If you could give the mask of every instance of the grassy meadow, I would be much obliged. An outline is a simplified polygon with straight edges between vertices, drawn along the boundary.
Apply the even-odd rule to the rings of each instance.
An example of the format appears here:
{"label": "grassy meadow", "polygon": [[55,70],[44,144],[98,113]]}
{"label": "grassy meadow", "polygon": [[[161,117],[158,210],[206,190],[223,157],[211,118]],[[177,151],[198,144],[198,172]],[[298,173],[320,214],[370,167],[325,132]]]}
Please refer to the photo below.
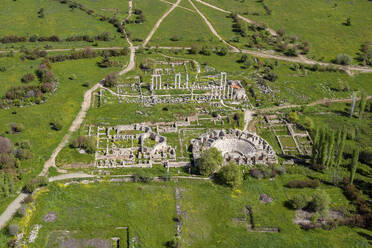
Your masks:
{"label": "grassy meadow", "polygon": [[[82,85],[87,81],[92,86],[99,81],[108,73],[118,68],[108,68],[104,69],[100,68],[96,65],[100,58],[95,59],[85,59],[73,61],[68,61],[52,64],[52,70],[59,82],[56,92],[44,103],[37,105],[26,106],[21,108],[17,107],[13,107],[9,109],[0,109],[0,134],[8,138],[13,142],[30,141],[33,155],[32,159],[26,160],[21,163],[19,170],[21,173],[21,179],[18,184],[20,186],[33,177],[39,174],[43,165],[66,132],[80,109],[84,93],[88,89]],[[24,131],[12,134],[9,127],[13,123],[20,123],[24,125]],[[60,131],[52,130],[50,123],[55,120],[59,120],[63,126]],[[6,206],[7,199],[0,199],[0,211]],[[76,77],[75,81],[68,78],[74,74]],[[128,57],[122,57],[124,65]],[[10,82],[10,78],[6,78],[4,82]],[[42,60],[38,60],[34,62],[37,64]],[[3,89],[9,86],[5,85]],[[20,59],[15,57],[14,60]]]}
{"label": "grassy meadow", "polygon": [[199,45],[215,45],[220,43],[216,37],[212,33],[209,28],[204,21],[194,9],[191,4],[187,1],[182,1],[183,5],[186,9],[178,7],[171,13],[167,17],[156,32],[151,40],[150,45],[155,46],[189,46],[198,44]]}
{"label": "grassy meadow", "polygon": [[[247,18],[263,23],[276,30],[284,29],[288,35],[295,35],[302,40],[309,42],[311,48],[308,57],[318,60],[329,61],[333,60],[339,53],[346,53],[353,57],[358,53],[362,43],[372,39],[372,31],[368,24],[372,22],[372,4],[368,1],[345,1],[333,0],[329,1],[317,0],[313,1],[297,0],[276,1],[272,0],[265,0],[265,5],[271,10],[271,14],[268,15],[260,2],[251,0],[242,1],[218,0],[205,0],[207,2],[224,9],[243,14],[248,12]],[[351,20],[351,26],[343,25],[349,16]]]}
{"label": "grassy meadow", "polygon": [[[338,227],[329,231],[319,229],[308,231],[303,230],[293,223],[295,212],[286,207],[286,202],[296,194],[302,193],[310,197],[317,190],[311,189],[288,189],[284,187],[287,182],[294,179],[304,178],[304,176],[293,174],[277,177],[272,182],[268,179],[249,179],[240,187],[234,190],[208,182],[193,180],[180,180],[176,184],[172,182],[143,184],[133,183],[105,183],[82,185],[73,184],[66,187],[59,183],[52,185],[37,196],[35,207],[29,218],[28,223],[17,217],[14,222],[24,223],[26,238],[34,224],[42,224],[37,241],[28,247],[46,247],[55,232],[59,230],[75,231],[68,235],[69,238],[109,238],[113,227],[125,226],[129,227],[131,241],[136,240],[137,247],[164,247],[166,242],[171,240],[176,230],[175,222],[176,212],[175,187],[179,188],[181,192],[181,205],[182,217],[181,242],[183,247],[251,247],[286,247],[316,247],[321,245],[325,247],[369,247],[368,241],[363,238],[362,234],[371,235],[370,231],[363,230],[358,228]],[[244,209],[247,205],[251,206],[255,225],[259,227],[278,227],[281,233],[249,233],[244,222],[239,223],[235,219],[244,217]],[[339,188],[331,186],[322,185],[320,188],[328,193],[332,200],[331,208],[349,208],[347,201]],[[46,223],[42,220],[43,216],[52,211],[56,212],[57,218],[56,222]],[[263,193],[267,194],[275,199],[272,203],[266,204],[259,202],[259,196]],[[0,233],[0,240],[6,240],[7,236]],[[107,230],[100,233],[96,230]]]}

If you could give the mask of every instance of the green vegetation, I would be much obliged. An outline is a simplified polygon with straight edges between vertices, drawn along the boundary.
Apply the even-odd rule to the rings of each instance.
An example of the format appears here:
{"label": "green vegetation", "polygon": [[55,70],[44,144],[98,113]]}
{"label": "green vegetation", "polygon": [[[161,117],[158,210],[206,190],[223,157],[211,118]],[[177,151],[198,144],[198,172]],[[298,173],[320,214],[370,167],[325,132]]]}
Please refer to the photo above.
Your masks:
{"label": "green vegetation", "polygon": [[206,45],[211,46],[215,44],[220,44],[216,37],[215,37],[204,22],[202,18],[198,15],[191,5],[186,1],[188,10],[177,7],[163,22],[159,28],[156,32],[151,40],[150,45],[157,46],[190,46],[196,44],[201,45],[199,46]]}
{"label": "green vegetation", "polygon": [[[367,23],[371,22],[371,7],[369,1],[350,2],[344,1],[327,1],[318,0],[309,2],[305,0],[276,1],[272,0],[256,1],[205,0],[207,2],[227,10],[243,14],[247,18],[254,20],[267,25],[275,30],[284,30],[290,36],[297,36],[299,39],[310,42],[310,48],[309,57],[313,57],[319,60],[332,61],[339,53],[345,53],[355,57],[363,43],[372,39],[372,33]],[[348,26],[342,24],[350,18],[352,25]],[[271,10],[269,15],[265,9],[263,3]]]}
{"label": "green vegetation", "polygon": [[[222,165],[223,159],[222,155],[220,151],[213,147],[202,152],[199,160],[197,161],[196,161],[199,174],[206,176],[210,176],[210,175],[218,170]],[[232,180],[228,179],[224,178],[225,180],[222,181]],[[230,172],[228,171],[227,170],[226,174]]]}

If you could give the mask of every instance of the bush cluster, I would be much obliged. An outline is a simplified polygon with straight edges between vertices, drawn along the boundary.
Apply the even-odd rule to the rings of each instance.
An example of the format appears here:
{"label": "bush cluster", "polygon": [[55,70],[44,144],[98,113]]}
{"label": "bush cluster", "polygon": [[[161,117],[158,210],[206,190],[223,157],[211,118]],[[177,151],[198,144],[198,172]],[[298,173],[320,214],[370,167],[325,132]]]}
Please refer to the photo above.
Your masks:
{"label": "bush cluster", "polygon": [[83,35],[70,36],[65,39],[60,38],[56,35],[48,36],[42,36],[32,35],[28,38],[24,36],[16,36],[12,35],[8,36],[4,36],[0,38],[0,43],[8,43],[29,42],[61,42],[68,41],[66,42],[83,41],[89,42],[100,41],[110,41],[113,39],[108,32],[104,32],[95,36]]}
{"label": "bush cluster", "polygon": [[235,188],[241,185],[243,180],[243,175],[238,165],[234,162],[230,161],[227,165],[222,167],[217,173],[216,178],[219,183],[226,185],[230,187]]}
{"label": "bush cluster", "polygon": [[50,66],[48,62],[42,62],[36,72],[37,77],[38,76],[40,83],[39,85],[21,86],[16,86],[12,87],[6,92],[1,105],[0,103],[0,107],[6,107],[10,105],[19,106],[31,104],[35,103],[38,104],[46,100],[46,94],[52,93],[56,90],[57,86],[57,82],[52,71]]}
{"label": "bush cluster", "polygon": [[47,186],[49,182],[48,178],[44,176],[38,176],[27,183],[24,188],[24,191],[28,193],[33,193],[36,189],[36,188],[40,187]]}
{"label": "bush cluster", "polygon": [[308,179],[310,180],[297,180],[289,181],[286,185],[286,187],[291,188],[315,188],[319,187],[320,183],[319,180],[314,180]]}
{"label": "bush cluster", "polygon": [[82,4],[75,2],[72,0],[56,0],[62,4],[67,4],[71,9],[75,9],[75,8],[79,9],[89,15],[99,18],[99,20],[104,22],[108,22],[116,27],[118,32],[124,34],[125,34],[124,25],[115,17],[107,17],[103,15],[98,14],[93,10],[89,9]]}
{"label": "bush cluster", "polygon": [[100,52],[92,50],[94,49],[88,48],[84,48],[86,49],[80,51],[76,51],[70,54],[62,55],[48,56],[48,60],[53,63],[58,62],[62,62],[68,60],[74,60],[90,58],[94,58],[100,56],[104,57],[105,58],[113,57],[124,56],[128,55],[128,48],[124,48],[120,50],[112,50],[114,49],[99,51]]}
{"label": "bush cluster", "polygon": [[266,167],[262,167],[260,168],[254,168],[249,170],[249,175],[250,175],[254,178],[258,179],[265,178],[270,178],[274,177],[278,175],[282,175],[286,173],[287,172],[286,168],[282,167],[271,167],[273,168]]}
{"label": "bush cluster", "polygon": [[220,151],[215,148],[211,148],[207,150],[206,150],[201,153],[201,157],[196,161],[197,167],[199,174],[203,175],[204,176],[209,176],[216,171],[221,167],[223,162],[223,158]]}
{"label": "bush cluster", "polygon": [[96,150],[96,146],[94,138],[86,136],[80,136],[73,140],[71,146],[74,148],[78,148],[83,149],[88,153],[93,154]]}
{"label": "bush cluster", "polygon": [[133,178],[134,182],[139,182],[148,183],[152,181],[153,180],[153,176],[149,173],[147,171],[141,170],[139,171],[133,175]]}

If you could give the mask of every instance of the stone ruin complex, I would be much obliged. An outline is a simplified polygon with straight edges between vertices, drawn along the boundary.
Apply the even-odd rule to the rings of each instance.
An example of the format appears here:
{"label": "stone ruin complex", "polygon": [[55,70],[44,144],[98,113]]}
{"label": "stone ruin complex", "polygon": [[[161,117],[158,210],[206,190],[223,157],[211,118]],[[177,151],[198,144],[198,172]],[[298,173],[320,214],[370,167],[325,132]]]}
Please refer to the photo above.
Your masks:
{"label": "stone ruin complex", "polygon": [[193,90],[206,90],[210,91],[208,95],[207,100],[218,100],[222,99],[233,100],[247,100],[247,98],[244,87],[241,84],[239,80],[227,80],[227,76],[226,72],[221,72],[219,83],[218,80],[209,82],[207,85],[201,85],[200,82],[193,82],[193,83],[189,81],[189,74],[186,74],[185,82],[182,82],[181,73],[176,73],[174,79],[174,85],[164,84],[162,81],[162,75],[158,73],[152,75],[151,79],[150,90],[154,96],[154,90],[167,90],[178,89],[191,90],[191,101],[194,97]]}
{"label": "stone ruin complex", "polygon": [[[152,162],[159,162],[171,160],[171,161],[176,159],[176,150],[167,144],[166,137],[160,135],[152,131],[150,127],[142,124],[134,124],[132,125],[120,125],[113,127],[98,127],[97,136],[97,143],[96,162],[97,168],[103,169],[104,168],[144,167],[152,167]],[[100,140],[106,140],[106,148],[100,148]],[[116,145],[119,141],[130,142],[130,145],[121,145]],[[149,140],[155,144],[152,146],[146,145],[146,141],[150,141]],[[135,141],[138,145],[134,145]]]}
{"label": "stone ruin complex", "polygon": [[210,148],[214,147],[221,151],[226,162],[232,160],[239,164],[255,165],[258,164],[274,164],[278,162],[276,154],[272,147],[265,140],[253,133],[232,129],[226,130],[216,130],[203,134],[199,138],[191,140],[193,157],[194,161],[200,158],[201,152]]}

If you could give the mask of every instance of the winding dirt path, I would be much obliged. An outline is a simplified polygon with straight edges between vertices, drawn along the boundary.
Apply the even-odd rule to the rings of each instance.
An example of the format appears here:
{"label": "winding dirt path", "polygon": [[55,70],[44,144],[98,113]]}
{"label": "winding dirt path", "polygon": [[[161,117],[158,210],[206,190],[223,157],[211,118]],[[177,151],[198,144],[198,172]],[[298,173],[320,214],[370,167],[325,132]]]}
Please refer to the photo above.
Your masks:
{"label": "winding dirt path", "polygon": [[23,200],[30,194],[22,193],[18,195],[18,196],[13,202],[9,204],[6,210],[1,214],[0,219],[0,230],[4,227],[5,227],[8,222],[16,213],[19,208],[20,208],[23,201]]}
{"label": "winding dirt path", "polygon": [[178,1],[174,4],[172,6],[157,22],[153,28],[150,33],[145,40],[143,44],[143,47],[147,47],[146,46],[151,39],[154,34],[159,27],[163,20],[178,6],[181,1],[182,0],[176,0]]}
{"label": "winding dirt path", "polygon": [[217,32],[214,28],[213,26],[209,21],[199,10],[194,3],[190,0],[189,1],[192,6],[193,6],[196,11],[202,18],[206,24],[207,24],[211,31],[218,39],[229,47],[230,51],[235,52],[239,52],[239,49],[238,49],[227,42],[223,39],[222,38]]}
{"label": "winding dirt path", "polygon": [[[193,10],[179,5],[178,7],[186,10],[194,13],[196,12]],[[159,0],[159,1],[172,5],[176,4],[165,0]]]}

